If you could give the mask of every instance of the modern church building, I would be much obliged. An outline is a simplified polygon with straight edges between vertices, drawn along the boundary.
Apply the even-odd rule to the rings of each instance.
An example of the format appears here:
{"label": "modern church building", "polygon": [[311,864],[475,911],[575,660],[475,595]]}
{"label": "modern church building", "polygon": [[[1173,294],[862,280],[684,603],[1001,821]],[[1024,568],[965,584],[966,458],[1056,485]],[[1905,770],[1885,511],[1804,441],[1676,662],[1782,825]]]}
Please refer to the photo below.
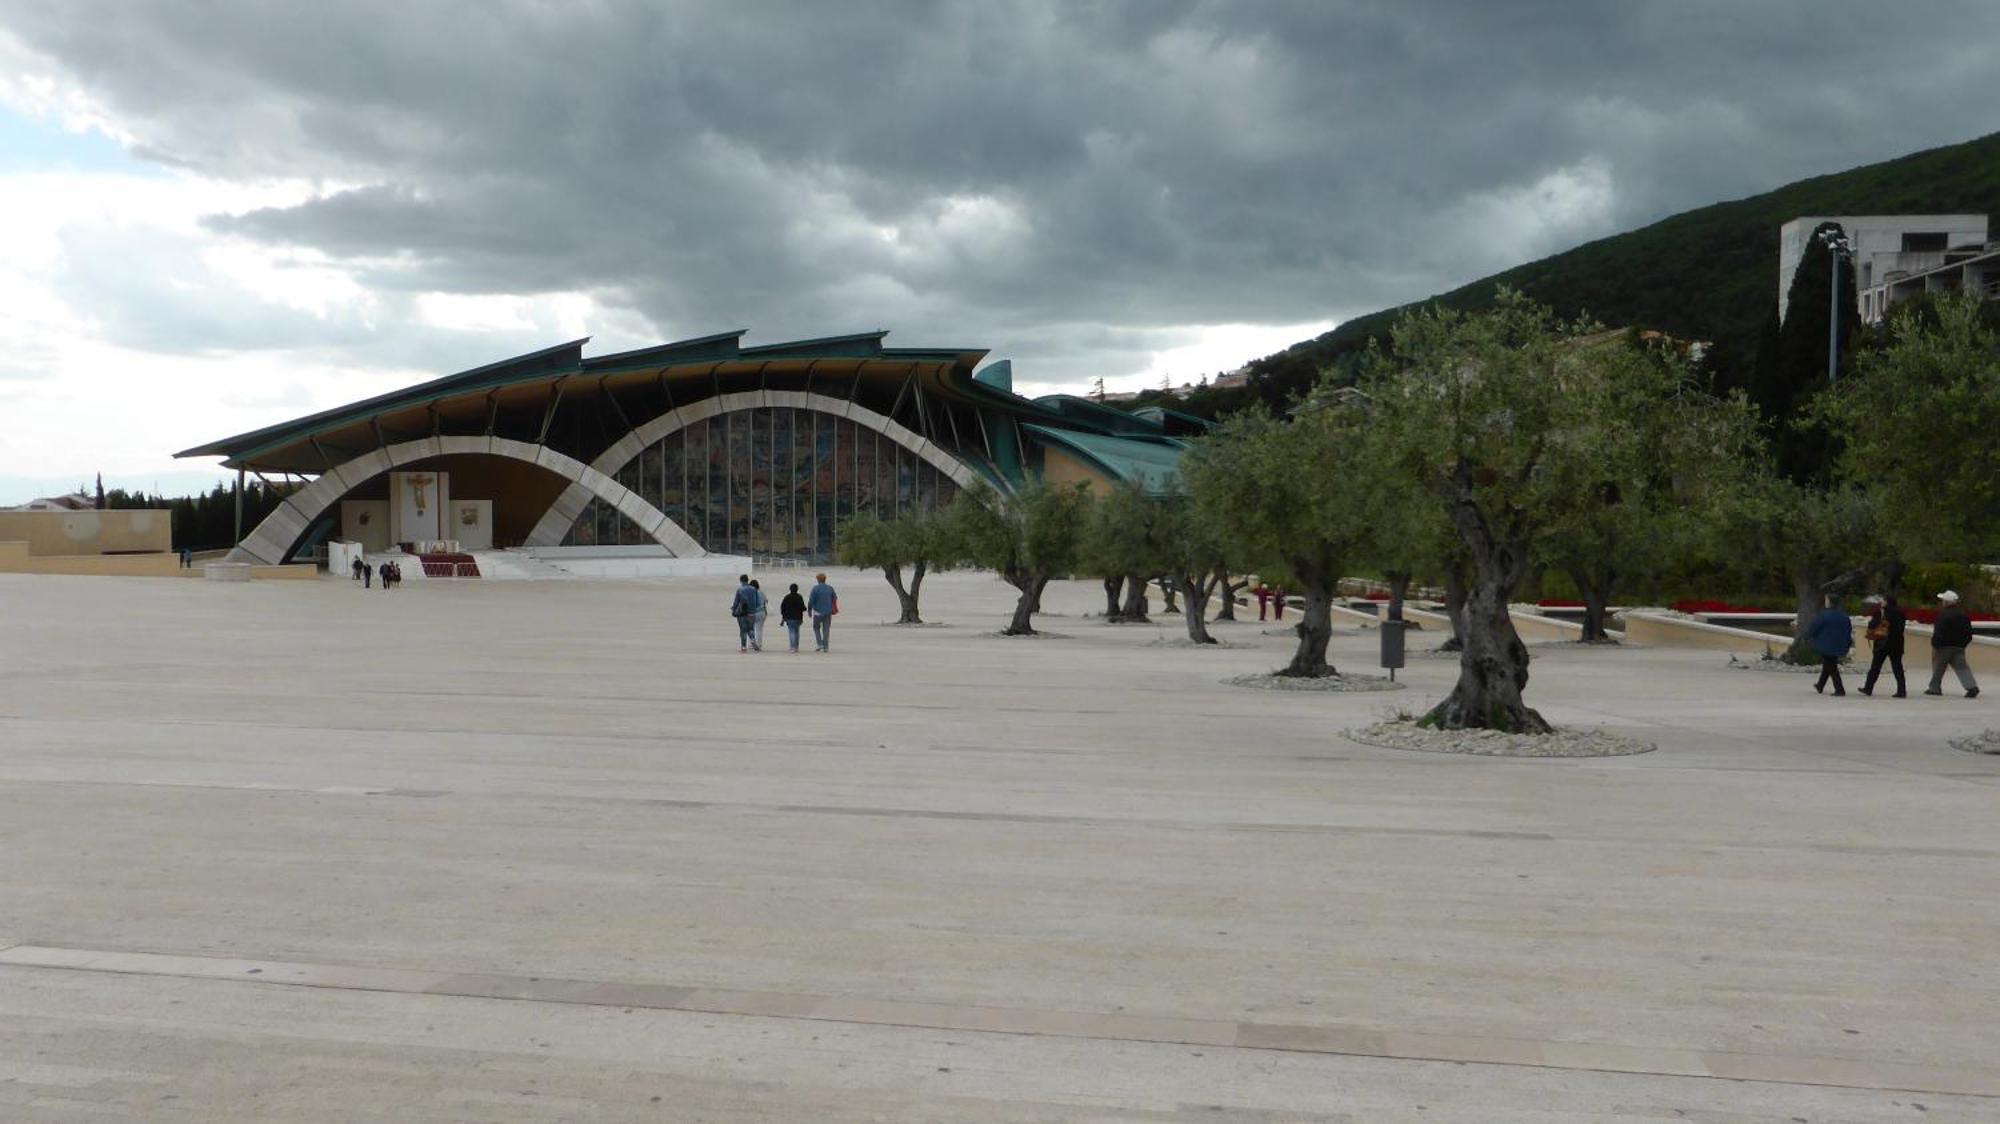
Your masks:
{"label": "modern church building", "polygon": [[940,506],[978,479],[1007,492],[1032,478],[1168,488],[1183,445],[1204,423],[1167,410],[1127,412],[1067,394],[1029,400],[1013,393],[1008,362],[986,363],[984,349],[887,348],[883,332],[750,347],[735,332],[586,358],[582,339],[187,450],[180,457],[219,457],[242,473],[309,480],[240,541],[232,560],[260,563],[288,562],[333,539],[362,544],[368,551],[616,546],[685,558],[716,554],[817,561],[832,557],[843,520],[861,511],[883,515]]}

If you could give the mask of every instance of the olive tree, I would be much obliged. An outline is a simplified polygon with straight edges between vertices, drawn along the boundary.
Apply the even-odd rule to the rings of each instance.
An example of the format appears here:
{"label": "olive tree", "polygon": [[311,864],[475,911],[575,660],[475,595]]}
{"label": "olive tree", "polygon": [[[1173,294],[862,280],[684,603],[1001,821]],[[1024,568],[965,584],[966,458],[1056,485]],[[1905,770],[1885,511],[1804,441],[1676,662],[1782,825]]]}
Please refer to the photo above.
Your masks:
{"label": "olive tree", "polygon": [[1363,408],[1352,400],[1330,399],[1300,411],[1289,421],[1251,413],[1234,416],[1191,445],[1180,470],[1197,520],[1236,552],[1244,568],[1278,568],[1288,573],[1306,601],[1296,630],[1299,640],[1290,662],[1277,674],[1292,677],[1320,677],[1338,674],[1326,655],[1331,633],[1331,599],[1345,567],[1363,554],[1370,530],[1365,514],[1370,467],[1364,456],[1362,434],[1369,421]]}
{"label": "olive tree", "polygon": [[[940,516],[932,512],[913,510],[884,521],[871,513],[854,516],[841,526],[837,553],[840,563],[864,569],[880,568],[900,602],[899,624],[922,624],[919,609],[920,588],[928,572],[948,568],[942,550]],[[911,572],[906,585],[904,578],[905,566]]]}
{"label": "olive tree", "polygon": [[1107,621],[1143,622],[1148,619],[1147,584],[1151,576],[1164,572],[1169,541],[1165,509],[1160,499],[1133,482],[1122,482],[1091,503],[1080,547],[1080,568],[1104,581]]}
{"label": "olive tree", "polygon": [[2000,552],[2000,415],[2000,339],[1974,296],[1954,295],[1891,318],[1887,345],[1859,356],[1853,373],[1820,398],[1820,411],[1843,443],[1838,465],[1845,477],[1865,486],[1880,501],[1881,531],[1903,558],[1933,561],[1989,559]]}
{"label": "olive tree", "polygon": [[1607,609],[1619,583],[1659,573],[1699,544],[1723,497],[1750,463],[1749,454],[1756,446],[1756,416],[1746,397],[1718,398],[1700,388],[1682,352],[1669,345],[1649,344],[1622,334],[1578,343],[1573,360],[1580,375],[1565,392],[1598,415],[1595,424],[1576,425],[1563,434],[1563,455],[1544,459],[1542,484],[1556,501],[1540,522],[1533,549],[1537,559],[1570,575],[1585,605],[1582,639],[1587,643],[1607,642]]}
{"label": "olive tree", "polygon": [[1604,471],[1599,461],[1614,438],[1605,431],[1632,425],[1630,410],[1671,407],[1658,393],[1613,394],[1620,373],[1594,355],[1593,326],[1559,322],[1549,310],[1503,289],[1492,311],[1475,315],[1435,308],[1407,316],[1394,328],[1392,352],[1366,385],[1380,449],[1437,497],[1462,547],[1466,580],[1459,678],[1451,693],[1420,720],[1428,726],[1546,732],[1550,726],[1523,701],[1530,658],[1509,617],[1508,604],[1526,574],[1531,550],[1546,544],[1553,528],[1575,507],[1591,503]]}
{"label": "olive tree", "polygon": [[1037,481],[1004,496],[983,483],[959,492],[942,517],[940,553],[948,561],[991,569],[1020,593],[1005,635],[1033,635],[1032,619],[1039,606],[1041,592],[1051,580],[1075,571],[1080,562],[1082,534],[1091,503],[1086,484],[1060,485]]}
{"label": "olive tree", "polygon": [[1721,508],[1716,526],[1723,553],[1752,574],[1783,577],[1794,591],[1796,611],[1788,660],[1810,664],[1817,659],[1806,638],[1807,630],[1826,597],[1859,581],[1868,565],[1882,556],[1879,534],[1880,507],[1875,496],[1851,486],[1824,488],[1798,483],[1767,470],[1746,479]]}
{"label": "olive tree", "polygon": [[1186,495],[1175,495],[1157,500],[1162,512],[1162,525],[1166,531],[1161,557],[1166,570],[1166,587],[1180,593],[1180,607],[1189,640],[1198,644],[1217,643],[1206,629],[1207,607],[1213,595],[1225,585],[1231,559],[1229,541],[1222,529],[1203,515]]}

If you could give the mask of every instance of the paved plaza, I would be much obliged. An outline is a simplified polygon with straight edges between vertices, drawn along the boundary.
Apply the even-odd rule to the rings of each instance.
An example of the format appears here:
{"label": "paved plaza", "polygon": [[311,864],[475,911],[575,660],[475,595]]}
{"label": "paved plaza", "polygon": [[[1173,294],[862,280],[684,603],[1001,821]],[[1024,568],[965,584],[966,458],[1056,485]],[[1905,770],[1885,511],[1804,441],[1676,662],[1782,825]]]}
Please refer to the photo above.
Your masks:
{"label": "paved plaza", "polygon": [[[925,585],[926,629],[900,629],[880,575],[844,572],[832,653],[737,655],[725,583],[417,582],[386,594],[341,581],[260,583],[0,576],[0,1120],[555,1120],[1996,1120],[2000,1110],[2000,759],[1953,751],[1947,739],[2000,724],[1992,702],[1821,698],[1799,676],[1728,670],[1720,653],[1539,647],[1529,699],[1556,723],[1598,725],[1660,745],[1646,756],[1575,761],[1466,758],[1363,747],[1341,732],[1442,696],[1456,665],[1414,659],[1397,693],[1320,694],[1246,689],[1221,680],[1279,665],[1291,639],[1256,621],[1215,626],[1226,648],[1186,649],[1180,624],[1105,626],[1093,582],[1051,587],[1046,639],[997,639],[1013,592],[986,575],[943,574]],[[1374,635],[1342,625],[1332,651],[1342,667],[1372,672]]]}

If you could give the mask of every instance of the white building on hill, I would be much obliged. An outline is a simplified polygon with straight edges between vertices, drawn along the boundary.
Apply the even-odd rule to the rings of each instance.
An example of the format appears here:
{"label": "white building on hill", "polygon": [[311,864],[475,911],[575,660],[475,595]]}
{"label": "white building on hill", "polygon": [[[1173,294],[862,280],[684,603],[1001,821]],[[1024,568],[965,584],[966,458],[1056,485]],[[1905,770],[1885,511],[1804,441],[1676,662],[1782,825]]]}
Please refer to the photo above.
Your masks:
{"label": "white building on hill", "polygon": [[[1850,243],[1864,320],[1879,320],[1888,304],[1906,294],[1900,288],[1892,298],[1886,287],[1906,277],[1945,266],[1948,259],[1981,254],[1987,250],[1988,216],[1981,214],[1952,214],[1946,215],[1802,216],[1785,223],[1781,229],[1777,295],[1780,320],[1786,317],[1789,289],[1815,230],[1825,222],[1838,223]],[[1881,291],[1871,314],[1869,292]]]}

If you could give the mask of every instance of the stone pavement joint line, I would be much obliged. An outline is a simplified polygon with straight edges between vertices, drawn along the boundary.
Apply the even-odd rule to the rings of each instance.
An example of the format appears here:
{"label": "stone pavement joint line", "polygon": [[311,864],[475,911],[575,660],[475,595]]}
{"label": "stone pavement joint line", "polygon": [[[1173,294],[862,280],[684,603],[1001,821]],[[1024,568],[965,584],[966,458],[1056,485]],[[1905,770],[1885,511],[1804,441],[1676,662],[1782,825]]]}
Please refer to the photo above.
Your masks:
{"label": "stone pavement joint line", "polygon": [[763,1017],[978,1033],[1011,1034],[1528,1067],[2000,1098],[2000,1072],[1842,1059],[1375,1030],[1356,1026],[1256,1023],[1227,1020],[1036,1010],[783,992],[655,984],[636,984],[491,973],[466,973],[131,952],[21,944],[0,947],[0,966],[259,983],[284,986]]}

